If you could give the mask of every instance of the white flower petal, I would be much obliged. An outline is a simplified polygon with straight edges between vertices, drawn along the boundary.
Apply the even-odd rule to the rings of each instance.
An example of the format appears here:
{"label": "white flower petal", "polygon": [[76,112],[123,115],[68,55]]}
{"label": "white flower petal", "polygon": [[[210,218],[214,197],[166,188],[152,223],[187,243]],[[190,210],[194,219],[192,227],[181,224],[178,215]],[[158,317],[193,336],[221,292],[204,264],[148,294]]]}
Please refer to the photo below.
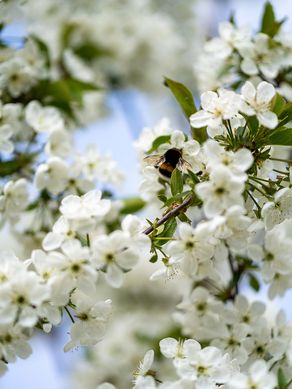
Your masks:
{"label": "white flower petal", "polygon": [[112,287],[117,288],[121,287],[123,283],[123,273],[121,269],[117,266],[114,264],[110,264],[107,268],[107,273],[106,271],[105,277],[107,281]]}
{"label": "white flower petal", "polygon": [[255,100],[256,94],[256,90],[253,84],[249,81],[247,81],[243,86],[241,90],[241,93],[246,101],[249,102],[251,102]]}
{"label": "white flower petal", "polygon": [[169,338],[162,339],[159,343],[161,353],[167,358],[173,358],[177,355],[176,354],[178,343],[176,339],[172,338],[169,337]]}
{"label": "white flower petal", "polygon": [[211,118],[212,120],[213,116],[211,113],[202,110],[190,116],[190,122],[191,126],[195,128],[199,128],[207,126]]}
{"label": "white flower petal", "polygon": [[264,111],[266,112],[259,112],[257,115],[257,117],[260,123],[261,124],[266,127],[272,129],[274,129],[278,124],[278,119],[277,115],[273,112],[269,111]]}
{"label": "white flower petal", "polygon": [[270,102],[273,98],[274,97],[276,92],[274,86],[264,81],[260,83],[257,88],[257,95],[256,99],[258,104],[266,104]]}

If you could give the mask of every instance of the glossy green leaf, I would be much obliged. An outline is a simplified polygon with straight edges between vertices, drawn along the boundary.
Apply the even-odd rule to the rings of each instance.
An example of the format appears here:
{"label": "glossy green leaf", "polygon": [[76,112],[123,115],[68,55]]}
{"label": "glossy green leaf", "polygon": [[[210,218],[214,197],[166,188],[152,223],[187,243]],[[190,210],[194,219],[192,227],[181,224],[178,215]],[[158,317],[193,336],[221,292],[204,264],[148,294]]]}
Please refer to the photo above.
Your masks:
{"label": "glossy green leaf", "polygon": [[279,116],[279,121],[278,128],[283,126],[291,121],[292,121],[292,103],[287,103],[282,111]]}
{"label": "glossy green leaf", "polygon": [[285,20],[285,18],[280,21],[277,21],[275,15],[274,10],[272,4],[268,1],[265,5],[265,6],[262,18],[261,27],[260,31],[266,34],[272,38],[273,37],[278,33],[281,27]]}
{"label": "glossy green leaf", "polygon": [[[172,238],[175,232],[177,227],[177,223],[175,218],[172,218],[168,220],[164,225],[163,231],[158,235],[156,236],[159,237],[168,238]],[[168,242],[170,240],[166,239],[160,240],[159,239],[154,243],[158,246],[162,246]]]}
{"label": "glossy green leaf", "polygon": [[188,120],[191,115],[197,111],[191,91],[184,85],[182,83],[172,80],[168,78],[165,78],[165,85],[170,88],[171,91],[179,104]]}
{"label": "glossy green leaf", "polygon": [[170,186],[171,186],[171,192],[173,196],[182,193],[183,189],[183,179],[182,174],[178,169],[174,169],[173,173],[172,171]]}
{"label": "glossy green leaf", "polygon": [[[164,82],[167,87],[169,87],[176,100],[180,106],[188,122],[191,115],[197,112],[195,104],[192,93],[186,86],[179,82],[172,80],[166,77]],[[195,128],[191,127],[192,137],[200,143],[203,143],[207,139],[207,135],[206,128]]]}
{"label": "glossy green leaf", "polygon": [[74,31],[76,27],[76,25],[75,24],[71,22],[72,23],[65,24],[61,33],[61,42],[64,49],[70,46],[70,42],[71,36]]}
{"label": "glossy green leaf", "polygon": [[284,127],[280,127],[282,128],[278,128],[276,131],[272,132],[269,138],[269,145],[277,145],[288,146],[292,146],[292,128]]}
{"label": "glossy green leaf", "polygon": [[278,389],[287,389],[287,381],[283,371],[281,368],[279,368],[277,373]]}
{"label": "glossy green leaf", "polygon": [[170,141],[171,137],[170,135],[164,135],[157,137],[153,142],[151,147],[148,151],[147,154],[151,154],[152,153],[158,149],[160,145],[171,142]]}
{"label": "glossy green leaf", "polygon": [[39,50],[43,56],[45,60],[45,66],[49,68],[51,64],[51,58],[50,54],[49,49],[45,42],[35,35],[30,35],[30,37],[36,44]]}
{"label": "glossy green leaf", "polygon": [[178,215],[178,219],[182,222],[189,223],[193,222],[185,215],[187,214],[181,213]]}
{"label": "glossy green leaf", "polygon": [[43,80],[35,87],[31,93],[34,95],[36,99],[40,100],[43,104],[52,105],[62,110],[67,114],[71,116],[73,115],[72,108],[72,103],[82,104],[83,94],[88,91],[96,91],[99,89],[96,85],[71,78],[63,79],[51,82],[47,80]]}
{"label": "glossy green leaf", "polygon": [[91,61],[100,58],[98,57],[110,56],[112,55],[110,51],[104,48],[100,47],[95,44],[90,42],[87,42],[75,48],[74,49],[74,53],[78,56],[87,61]]}
{"label": "glossy green leaf", "polygon": [[135,213],[139,211],[144,208],[145,204],[145,203],[141,198],[137,197],[133,198],[123,199],[123,206],[120,212],[122,213],[120,214],[128,214]]}
{"label": "glossy green leaf", "polygon": [[272,111],[278,115],[280,115],[284,109],[286,105],[286,101],[278,92],[273,99]]}
{"label": "glossy green leaf", "polygon": [[247,124],[252,133],[256,133],[259,127],[259,122],[256,116],[252,116],[248,117],[246,116],[245,118],[247,122]]}
{"label": "glossy green leaf", "polygon": [[272,25],[276,22],[276,20],[274,10],[272,5],[269,1],[265,3],[264,11],[262,16],[261,27],[261,32],[265,33],[267,34]]}
{"label": "glossy green leaf", "polygon": [[22,154],[12,160],[4,161],[0,161],[0,177],[3,177],[11,175],[17,172],[21,169],[25,167],[32,162],[35,156],[35,154]]}
{"label": "glossy green leaf", "polygon": [[260,283],[256,276],[254,274],[250,273],[248,274],[249,280],[249,284],[253,290],[255,290],[257,293],[260,289]]}
{"label": "glossy green leaf", "polygon": [[153,263],[157,262],[158,258],[158,256],[156,252],[150,259],[149,261],[152,263]]}
{"label": "glossy green leaf", "polygon": [[188,174],[192,180],[194,184],[196,184],[200,182],[200,180],[196,174],[190,170],[188,170]]}

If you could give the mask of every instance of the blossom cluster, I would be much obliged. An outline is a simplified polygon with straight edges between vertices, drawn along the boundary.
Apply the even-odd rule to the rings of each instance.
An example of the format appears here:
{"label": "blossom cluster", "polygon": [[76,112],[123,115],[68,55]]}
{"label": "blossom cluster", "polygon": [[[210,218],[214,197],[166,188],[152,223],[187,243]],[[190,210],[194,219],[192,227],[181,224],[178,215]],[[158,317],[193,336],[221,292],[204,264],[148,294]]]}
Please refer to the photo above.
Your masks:
{"label": "blossom cluster", "polygon": [[277,21],[274,12],[270,3],[267,3],[263,15],[261,29],[255,34],[252,33],[252,29],[248,26],[237,26],[234,20],[226,22],[222,22],[219,26],[219,36],[211,39],[205,43],[202,53],[194,66],[194,72],[198,87],[200,91],[213,90],[223,86],[230,85],[235,89],[247,80],[253,80],[259,82],[259,80],[265,80],[274,84],[278,89],[280,93],[288,99],[291,99],[291,72],[292,58],[291,51],[292,47],[291,32],[284,31],[282,27],[284,20]]}
{"label": "blossom cluster", "polygon": [[[163,356],[167,358],[172,359],[174,368],[179,378],[177,380],[167,381],[161,384],[157,384],[155,374],[151,371],[154,355],[153,350],[149,350],[146,354],[139,368],[134,384],[134,388],[190,388],[195,387],[200,389],[206,388],[210,389],[220,387],[228,389],[235,389],[251,387],[255,387],[273,389],[276,383],[276,377],[269,371],[268,366],[264,360],[257,359],[249,368],[245,374],[241,373],[233,360],[231,360],[228,354],[223,354],[220,349],[213,346],[209,346],[202,348],[198,342],[192,339],[188,339],[184,341],[178,341],[173,338],[166,338],[160,341],[160,351]],[[111,386],[108,388],[115,388]]]}
{"label": "blossom cluster", "polygon": [[[117,7],[115,16],[124,22],[118,25],[110,12],[116,1],[90,3],[84,14],[76,0],[76,12],[68,17],[69,5],[66,1],[59,9],[52,1],[41,9],[31,0],[31,9],[50,25],[53,19],[58,21],[55,31],[48,29],[43,41],[31,36],[21,49],[16,50],[6,45],[1,46],[0,81],[0,148],[4,156],[0,161],[1,191],[0,197],[1,227],[8,226],[25,243],[27,253],[18,259],[12,252],[2,252],[0,258],[0,374],[18,357],[25,358],[32,352],[27,342],[36,327],[48,333],[67,314],[72,324],[65,352],[79,346],[96,346],[85,370],[90,377],[88,387],[103,389],[129,385],[129,379],[118,375],[128,374],[133,364],[148,349],[134,377],[134,388],[216,388],[237,389],[250,388],[281,389],[289,387],[292,381],[292,327],[281,310],[274,316],[264,302],[247,297],[249,287],[256,293],[266,284],[267,299],[283,296],[292,286],[292,173],[288,147],[292,145],[291,130],[292,109],[289,98],[291,57],[290,38],[280,32],[281,22],[277,22],[270,4],[266,5],[260,32],[254,38],[244,29],[237,29],[231,21],[220,28],[220,37],[210,41],[205,48],[204,70],[197,70],[201,80],[217,81],[202,92],[199,110],[191,93],[183,84],[169,79],[164,80],[188,119],[190,134],[172,128],[165,118],[154,128],[145,128],[135,144],[141,163],[141,198],[127,201],[114,196],[111,185],[118,186],[122,178],[116,163],[108,156],[101,156],[92,146],[82,155],[74,148],[73,131],[82,116],[82,104],[88,107],[85,96],[88,91],[95,92],[99,76],[105,86],[135,82],[135,77],[142,81],[139,71],[155,66],[162,53],[167,63],[174,64],[168,56],[181,47],[171,33],[174,29],[171,19],[152,13],[151,0],[131,3],[133,17],[121,18],[125,8]],[[110,325],[116,335],[97,346],[105,333],[111,313],[111,298],[119,311]],[[161,24],[157,23],[158,37],[169,36],[162,46],[158,39],[150,40],[146,33],[157,16]],[[210,75],[208,61],[217,55],[221,74]],[[167,293],[163,282],[171,279],[177,284]],[[113,28],[113,41],[106,46],[104,37]],[[133,214],[145,206],[144,222]],[[161,217],[148,216],[154,205]],[[31,31],[38,35],[39,23],[32,23]],[[226,74],[220,69],[231,60]],[[135,303],[138,313],[130,314]],[[106,372],[101,374],[101,367],[109,366]],[[94,9],[101,18],[97,24]],[[155,323],[150,331],[149,318]],[[160,54],[152,58],[152,49]],[[126,49],[121,50],[122,43],[127,42]]]}
{"label": "blossom cluster", "polygon": [[0,290],[1,298],[0,317],[3,334],[1,338],[1,358],[3,362],[2,372],[6,369],[6,364],[14,360],[17,356],[24,357],[28,356],[30,348],[25,342],[35,326],[47,332],[51,330],[52,326],[61,323],[62,314],[66,312],[73,322],[70,333],[71,339],[65,347],[66,351],[81,344],[87,346],[96,344],[104,334],[107,322],[111,309],[111,300],[96,301],[97,291],[96,287],[98,278],[103,276],[112,287],[117,288],[122,285],[124,272],[129,271],[138,261],[148,244],[148,237],[140,233],[141,225],[139,219],[129,215],[122,222],[121,230],[117,229],[110,234],[103,233],[99,228],[99,224],[110,214],[112,206],[111,201],[107,199],[101,199],[101,191],[92,190],[83,196],[69,195],[62,200],[60,209],[61,217],[56,221],[52,232],[48,233],[43,242],[43,249],[33,250],[29,259],[23,262],[11,254],[3,252],[1,258],[1,281]]}
{"label": "blossom cluster", "polygon": [[[150,261],[161,265],[149,277],[152,282],[159,283],[161,279],[176,278],[180,273],[188,287],[172,316],[179,329],[179,336],[191,338],[185,341],[185,350],[182,342],[167,338],[160,342],[160,350],[163,355],[174,360],[174,368],[178,381],[168,381],[173,372],[165,374],[165,365],[160,359],[152,369],[153,352],[147,353],[135,379],[134,387],[194,387],[208,387],[245,388],[248,384],[274,388],[279,374],[283,374],[288,382],[291,378],[291,324],[287,323],[281,311],[273,320],[262,301],[251,302],[241,293],[247,279],[253,289],[258,290],[263,282],[268,283],[268,298],[282,295],[291,288],[291,185],[289,160],[274,157],[272,146],[279,133],[289,132],[289,105],[275,90],[273,85],[264,81],[255,86],[248,80],[243,86],[241,94],[228,90],[209,91],[202,94],[202,108],[190,116],[191,127],[208,135],[209,139],[202,143],[178,130],[173,130],[167,120],[162,120],[154,129],[145,128],[135,144],[140,156],[148,166],[142,168],[143,180],[140,193],[152,205],[154,200],[163,207],[165,224],[161,226],[158,219],[154,220],[147,232],[152,241],[151,250],[153,255]],[[181,160],[168,179],[159,172],[159,158],[165,156],[168,150],[179,150]],[[111,375],[112,383],[118,385],[117,376]],[[181,213],[172,214],[177,207],[181,207]],[[197,341],[208,346],[201,349]],[[98,358],[90,363],[100,363]],[[288,121],[284,129],[283,121]]]}
{"label": "blossom cluster", "polygon": [[[181,336],[195,338],[184,343],[168,338],[160,341],[160,352],[168,358],[173,358],[178,381],[172,381],[159,375],[161,365],[158,361],[158,374],[152,369],[153,351],[147,353],[135,379],[134,387],[194,387],[209,387],[244,388],[248,385],[274,388],[282,375],[287,382],[291,381],[290,372],[291,324],[287,323],[281,311],[273,320],[262,302],[250,302],[240,293],[247,279],[254,290],[259,290],[262,281],[268,283],[268,295],[271,299],[284,293],[291,288],[291,185],[289,159],[285,158],[285,148],[280,149],[282,158],[273,157],[280,150],[272,149],[273,145],[290,145],[290,106],[276,90],[272,84],[265,81],[254,83],[247,81],[243,84],[240,94],[226,89],[204,92],[201,97],[201,109],[192,114],[189,119],[194,134],[192,138],[177,130],[173,130],[165,119],[153,129],[145,128],[135,145],[147,165],[142,170],[144,177],[141,187],[141,194],[152,202],[156,197],[165,209],[162,227],[159,219],[154,220],[147,232],[152,241],[152,262],[158,262],[162,266],[151,275],[150,280],[157,282],[162,278],[174,277],[180,272],[188,279],[189,288],[173,316],[179,326]],[[175,164],[167,159],[167,150],[177,150],[181,159]],[[160,165],[164,163],[172,166],[173,171],[170,178],[163,176]],[[196,137],[198,130],[210,138],[201,144]],[[181,104],[178,88],[175,94]],[[205,347],[201,348],[196,341],[200,341]],[[204,355],[212,361],[204,361]]]}
{"label": "blossom cluster", "polygon": [[2,174],[6,179],[2,184],[0,199],[2,215],[1,220],[2,225],[8,221],[13,229],[33,239],[41,240],[46,232],[50,230],[59,213],[58,208],[63,197],[71,193],[81,195],[94,188],[97,182],[106,184],[109,188],[122,183],[123,176],[117,165],[109,155],[101,156],[94,147],[89,147],[85,156],[74,150],[72,135],[66,126],[65,118],[57,108],[52,106],[43,106],[38,100],[32,100],[25,106],[18,103],[2,104],[2,124],[0,128],[3,132],[5,138],[1,140],[0,146],[7,157],[0,163]]}
{"label": "blossom cluster", "polygon": [[[154,0],[127,0],[122,2],[115,0],[101,0],[97,1],[87,0],[85,7],[83,1],[78,0],[61,2],[55,1],[44,1],[41,8],[36,0],[30,0],[23,7],[23,12],[29,23],[29,32],[41,37],[51,50],[53,59],[61,60],[72,75],[88,82],[97,81],[106,87],[124,87],[130,85],[134,85],[149,91],[157,90],[161,83],[161,73],[169,74],[173,76],[184,71],[191,79],[191,74],[188,60],[193,61],[197,49],[194,39],[196,31],[196,24],[193,7],[193,1],[187,0],[182,5],[170,4],[163,4]],[[185,60],[174,61],[173,59],[182,55],[188,48],[188,55],[184,55]],[[43,29],[44,23],[48,28]]]}

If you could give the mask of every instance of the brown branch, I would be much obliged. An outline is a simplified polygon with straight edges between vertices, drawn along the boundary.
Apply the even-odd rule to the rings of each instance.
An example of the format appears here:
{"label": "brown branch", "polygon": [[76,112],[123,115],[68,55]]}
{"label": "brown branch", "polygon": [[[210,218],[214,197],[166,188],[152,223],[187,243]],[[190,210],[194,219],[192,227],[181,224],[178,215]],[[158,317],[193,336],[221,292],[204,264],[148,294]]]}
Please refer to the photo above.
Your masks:
{"label": "brown branch", "polygon": [[171,210],[154,224],[155,225],[152,225],[142,232],[147,235],[154,231],[154,229],[160,226],[170,219],[177,216],[182,210],[186,208],[192,203],[193,198],[192,194],[191,196],[187,197],[181,204]]}

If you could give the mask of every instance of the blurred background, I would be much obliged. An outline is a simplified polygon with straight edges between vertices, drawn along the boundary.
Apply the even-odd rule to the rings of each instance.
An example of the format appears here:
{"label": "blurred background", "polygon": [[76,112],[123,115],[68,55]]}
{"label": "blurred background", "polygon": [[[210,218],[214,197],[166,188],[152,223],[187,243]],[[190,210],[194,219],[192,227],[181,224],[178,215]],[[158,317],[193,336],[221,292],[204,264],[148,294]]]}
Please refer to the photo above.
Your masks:
{"label": "blurred background", "polygon": [[[99,18],[99,26],[106,32],[111,45],[116,45],[124,69],[119,69],[119,65],[112,63],[108,79],[98,74],[101,83],[106,82],[110,83],[110,91],[105,98],[106,112],[101,114],[97,120],[89,120],[83,128],[77,130],[75,136],[75,145],[80,151],[84,151],[87,145],[94,143],[102,154],[110,153],[125,174],[125,181],[121,190],[123,195],[137,195],[140,178],[137,158],[132,143],[144,126],[153,126],[163,117],[169,117],[174,128],[183,128],[185,124],[169,92],[162,84],[163,76],[169,76],[185,83],[194,90],[193,66],[205,37],[217,35],[218,22],[227,20],[233,12],[238,25],[249,25],[258,28],[264,0],[157,0],[152,2],[151,10],[141,1],[140,8],[132,2],[133,10],[128,3],[129,16],[121,11],[123,1],[96,1],[92,0],[64,2],[66,6],[57,1],[43,1],[31,1],[30,13],[26,18],[19,19],[15,14],[16,23],[11,15],[11,22],[5,29],[3,33],[12,44],[18,46],[20,39],[29,31],[41,32],[42,36],[53,40],[59,26],[71,11],[76,21],[80,21],[88,14],[93,3],[100,3],[98,9],[103,16]],[[148,279],[154,268],[145,265],[128,274],[125,290],[118,293],[104,290],[106,298],[110,292],[117,307],[105,340],[97,345],[98,351],[75,350],[67,354],[63,353],[63,346],[66,342],[69,323],[65,323],[51,335],[37,335],[32,341],[33,355],[27,360],[20,360],[9,366],[9,371],[0,381],[0,389],[37,388],[49,389],[96,388],[97,384],[124,370],[125,374],[132,373],[132,368],[137,362],[137,351],[140,358],[149,347],[147,339],[164,337],[162,330],[171,326],[165,312],[172,312],[182,292],[178,280],[149,285]],[[148,13],[139,23],[144,25],[143,31],[137,30],[143,34],[143,42],[150,45],[156,43],[155,51],[165,50],[165,58],[153,56],[147,66],[137,50],[130,52],[129,45],[123,45],[123,40],[117,40],[126,25],[125,20],[140,15],[146,9]],[[287,16],[292,20],[292,3],[286,0],[272,0],[279,18]],[[288,316],[292,317],[292,310],[286,303],[289,298],[288,293],[284,301],[277,300],[274,305],[285,307]],[[182,53],[180,58],[171,58],[173,44]],[[109,29],[112,22],[111,12],[115,23],[122,23],[123,29]],[[37,22],[43,18],[46,12],[47,30]],[[96,14],[91,14],[90,23],[95,23]],[[124,80],[119,85],[115,85],[117,79]],[[128,37],[132,35],[134,31],[127,31]],[[78,72],[82,72],[82,68],[76,65]],[[155,76],[153,80],[148,77],[151,73]],[[53,47],[57,55],[59,48]]]}

